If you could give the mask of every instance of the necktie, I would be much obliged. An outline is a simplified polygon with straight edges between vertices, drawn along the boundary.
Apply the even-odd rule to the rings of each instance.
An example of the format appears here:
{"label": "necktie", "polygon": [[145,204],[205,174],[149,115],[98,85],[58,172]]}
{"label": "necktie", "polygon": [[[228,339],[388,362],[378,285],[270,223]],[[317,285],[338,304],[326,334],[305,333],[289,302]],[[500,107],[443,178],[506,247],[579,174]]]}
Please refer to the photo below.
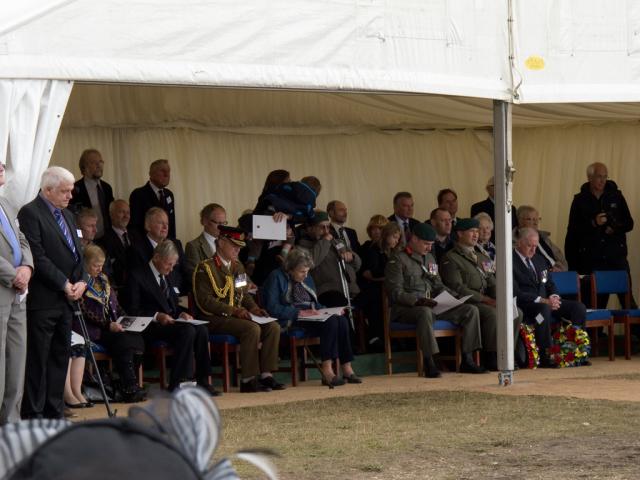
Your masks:
{"label": "necktie", "polygon": [[160,189],[159,192],[159,199],[161,207],[164,208],[166,207],[166,195],[164,189]]}
{"label": "necktie", "polygon": [[160,287],[164,295],[168,298],[168,288],[167,283],[164,277],[164,275],[160,274],[159,277],[159,281]]}
{"label": "necktie", "polygon": [[67,226],[66,222],[63,217],[61,209],[54,209],[54,215],[55,219],[62,233],[77,262],[79,259],[78,252],[77,252],[73,238],[70,233]]}
{"label": "necktie", "polygon": [[4,231],[12,249],[13,257],[13,266],[16,267],[20,265],[22,258],[22,254],[21,250],[20,245],[13,229],[5,213],[1,207],[0,209],[0,222],[2,230]]}
{"label": "necktie", "polygon": [[351,247],[350,246],[346,237],[345,232],[343,227],[340,227],[338,231],[339,236],[342,241],[344,242],[347,247]]}
{"label": "necktie", "polygon": [[127,248],[130,246],[130,243],[127,232],[125,231],[122,235],[122,241],[126,249]]}
{"label": "necktie", "polygon": [[538,280],[537,275],[530,258],[527,258],[527,265],[531,275],[536,281],[537,282]]}

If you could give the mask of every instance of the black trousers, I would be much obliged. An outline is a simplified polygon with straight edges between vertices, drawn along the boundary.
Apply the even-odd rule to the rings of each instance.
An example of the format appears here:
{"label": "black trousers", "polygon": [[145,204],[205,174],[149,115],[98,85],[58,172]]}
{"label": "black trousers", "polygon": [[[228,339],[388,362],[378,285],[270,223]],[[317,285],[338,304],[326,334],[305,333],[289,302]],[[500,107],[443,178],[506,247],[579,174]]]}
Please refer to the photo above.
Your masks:
{"label": "black trousers", "polygon": [[193,366],[195,357],[195,380],[201,384],[208,384],[211,371],[211,363],[208,346],[209,335],[206,325],[195,325],[184,323],[177,323],[170,325],[161,325],[154,321],[143,333],[148,348],[155,341],[160,340],[168,342],[174,350],[173,366],[171,370],[169,382],[169,390],[176,388],[181,381],[194,379],[194,371]]}
{"label": "black trousers", "polygon": [[[521,306],[524,316],[525,322],[534,326],[537,346],[544,350],[551,346],[551,324],[559,321],[563,318],[569,320],[574,324],[579,326],[583,326],[585,322],[586,312],[586,307],[580,302],[562,299],[560,309],[552,311],[548,304],[540,303],[532,303]],[[544,320],[541,324],[536,319],[539,313]]]}
{"label": "black trousers", "polygon": [[70,354],[72,311],[71,307],[64,305],[57,309],[45,310],[27,310],[27,350],[25,388],[22,404],[22,418],[63,418],[64,408],[63,395]]}
{"label": "black trousers", "polygon": [[299,326],[303,328],[309,335],[320,337],[320,343],[321,361],[339,359],[342,364],[351,362],[353,359],[349,333],[350,328],[348,318],[341,315],[333,315],[324,322],[299,321]]}
{"label": "black trousers", "polygon": [[135,332],[120,332],[114,333],[110,331],[102,331],[101,336],[99,341],[106,347],[113,360],[116,369],[122,381],[127,385],[131,385],[136,383],[135,375],[137,366],[134,357],[143,355],[145,348],[145,344],[143,336],[139,333]]}

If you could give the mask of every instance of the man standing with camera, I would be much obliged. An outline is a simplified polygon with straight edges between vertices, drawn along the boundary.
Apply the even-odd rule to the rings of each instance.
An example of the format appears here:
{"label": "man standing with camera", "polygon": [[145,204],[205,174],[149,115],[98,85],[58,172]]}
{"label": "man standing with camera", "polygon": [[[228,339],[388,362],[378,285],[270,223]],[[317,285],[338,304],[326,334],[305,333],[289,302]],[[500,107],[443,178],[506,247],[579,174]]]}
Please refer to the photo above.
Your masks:
{"label": "man standing with camera", "polygon": [[[628,270],[626,233],[633,229],[634,223],[625,199],[615,182],[608,179],[607,165],[597,162],[588,166],[587,171],[588,182],[582,185],[580,192],[575,195],[571,207],[565,243],[565,253],[571,270],[575,270],[582,274],[589,274],[597,270]],[[609,295],[598,296],[598,308],[605,308]]]}

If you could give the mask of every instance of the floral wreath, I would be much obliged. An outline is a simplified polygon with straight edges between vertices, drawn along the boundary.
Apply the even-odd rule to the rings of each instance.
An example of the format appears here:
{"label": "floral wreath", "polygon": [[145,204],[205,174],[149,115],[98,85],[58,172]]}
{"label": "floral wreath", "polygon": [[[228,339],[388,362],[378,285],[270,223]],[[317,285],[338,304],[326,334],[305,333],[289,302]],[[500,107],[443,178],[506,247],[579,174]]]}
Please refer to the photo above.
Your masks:
{"label": "floral wreath", "polygon": [[535,332],[533,326],[522,323],[520,326],[519,333],[524,344],[527,355],[527,363],[526,368],[531,369],[536,369],[540,362],[539,351],[535,338]]}
{"label": "floral wreath", "polygon": [[571,367],[583,365],[588,361],[591,350],[590,339],[586,330],[571,324],[562,324],[557,327],[552,336],[553,344],[550,348],[550,356],[552,360],[561,367]]}

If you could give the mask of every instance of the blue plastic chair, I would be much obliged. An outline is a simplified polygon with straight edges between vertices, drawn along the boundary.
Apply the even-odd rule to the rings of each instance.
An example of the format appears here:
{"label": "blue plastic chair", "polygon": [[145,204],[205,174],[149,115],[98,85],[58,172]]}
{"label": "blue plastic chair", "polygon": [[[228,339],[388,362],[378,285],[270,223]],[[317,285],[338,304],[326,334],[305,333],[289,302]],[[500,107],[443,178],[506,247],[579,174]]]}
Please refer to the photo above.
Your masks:
{"label": "blue plastic chair", "polygon": [[[593,345],[593,351],[596,356],[599,354],[599,327],[607,327],[608,339],[609,361],[615,360],[614,336],[614,323],[611,311],[607,310],[589,310],[586,315],[585,328],[592,331]],[[568,271],[566,272],[551,272],[552,278],[560,295],[575,295],[580,302],[581,296],[580,281],[578,273],[574,271]]]}
{"label": "blue plastic chair", "polygon": [[631,297],[631,292],[628,273],[624,270],[617,270],[613,271],[594,271],[591,275],[591,294],[592,304],[596,304],[598,294],[624,294],[624,304],[622,309],[611,310],[614,324],[621,323],[624,325],[625,359],[629,360],[631,356],[631,324],[640,324],[640,309],[630,309]]}

